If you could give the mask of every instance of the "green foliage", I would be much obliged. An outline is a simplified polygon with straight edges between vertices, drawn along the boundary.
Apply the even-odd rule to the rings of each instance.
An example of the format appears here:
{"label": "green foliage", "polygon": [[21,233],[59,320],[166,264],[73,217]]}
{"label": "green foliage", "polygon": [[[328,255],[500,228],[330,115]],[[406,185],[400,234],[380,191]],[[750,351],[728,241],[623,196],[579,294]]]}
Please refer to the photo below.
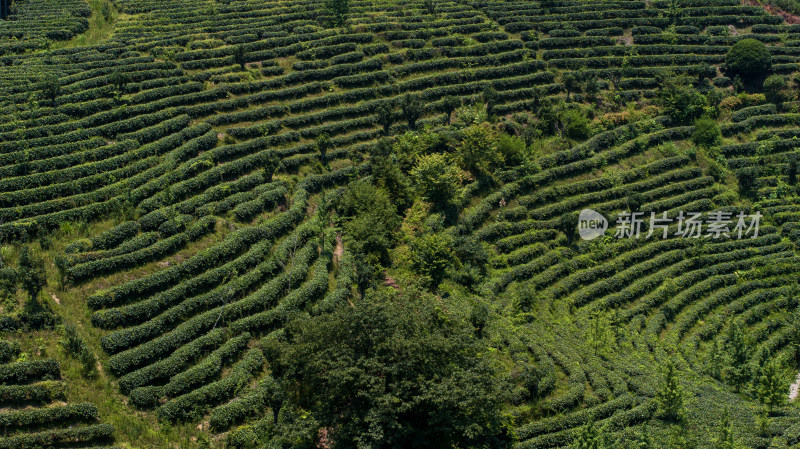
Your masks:
{"label": "green foliage", "polygon": [[785,77],[778,75],[771,75],[764,80],[763,85],[763,90],[766,98],[770,103],[779,104],[787,100],[787,96],[788,84]]}
{"label": "green foliage", "polygon": [[719,145],[721,141],[722,135],[717,124],[713,119],[707,118],[703,118],[696,120],[694,124],[695,130],[692,136],[692,140],[696,145],[707,148],[713,147]]}
{"label": "green foliage", "polygon": [[707,100],[703,95],[691,86],[685,86],[681,84],[673,78],[669,78],[661,88],[658,93],[658,100],[667,115],[678,124],[687,124],[702,116],[706,112]]}
{"label": "green foliage", "polygon": [[772,70],[772,56],[764,43],[758,40],[750,38],[746,38],[738,41],[729,49],[725,60],[727,68],[731,73],[739,75],[746,78],[768,73]]}
{"label": "green foliage", "polygon": [[728,411],[726,410],[721,417],[719,421],[715,443],[715,449],[734,449],[737,447],[736,442],[734,437],[733,424],[730,419]]}
{"label": "green foliage", "polygon": [[484,101],[486,104],[486,111],[489,116],[494,115],[495,107],[501,102],[501,98],[498,92],[492,87],[488,86],[489,87],[484,88],[482,93]]}
{"label": "green foliage", "polygon": [[399,102],[404,116],[408,123],[408,127],[412,130],[416,129],[416,121],[423,115],[425,104],[419,94],[406,93]]}
{"label": "green foliage", "polygon": [[573,72],[566,72],[562,77],[562,81],[567,94],[566,97],[568,102],[570,98],[570,94],[579,90],[580,84],[580,80],[577,74]]}
{"label": "green foliage", "polygon": [[398,156],[394,151],[392,144],[388,139],[382,139],[374,148],[370,156],[369,163],[374,180],[374,184],[378,187],[389,193],[392,203],[397,206],[398,211],[404,210],[411,205],[412,199],[412,187],[408,176],[404,173],[398,160]]}
{"label": "green foliage", "polygon": [[786,393],[788,385],[783,380],[781,370],[776,360],[771,360],[763,366],[755,380],[756,388],[756,394],[759,402],[767,406],[771,413],[775,407],[780,406],[786,402]]}
{"label": "green foliage", "polygon": [[389,136],[391,127],[394,122],[394,103],[390,101],[385,101],[377,106],[376,111],[377,118],[378,122],[383,128],[383,133],[385,136]]}
{"label": "green foliage", "polygon": [[447,155],[436,153],[420,157],[416,166],[410,173],[419,194],[440,209],[447,207],[457,196],[461,185],[461,174],[459,170],[451,161]]}
{"label": "green foliage", "polygon": [[235,46],[233,52],[234,60],[240,67],[240,69],[244,70],[247,60],[246,56],[247,56],[246,48],[241,44]]}
{"label": "green foliage", "polygon": [[456,157],[460,166],[474,175],[484,174],[503,163],[503,154],[499,151],[498,146],[499,134],[487,123],[483,123],[478,125],[472,125],[464,129],[462,138],[456,145]]}
{"label": "green foliage", "polygon": [[685,414],[683,394],[683,390],[678,381],[679,375],[673,362],[670,359],[665,365],[663,369],[663,380],[657,394],[658,408],[660,417],[665,420],[675,422],[683,421]]}
{"label": "green foliage", "polygon": [[345,221],[344,226],[344,234],[352,251],[360,256],[371,257],[377,262],[388,260],[388,249],[393,246],[396,240],[395,233],[400,224],[400,217],[386,192],[365,181],[357,181],[350,184],[338,204],[338,211]]}
{"label": "green foliage", "polygon": [[745,332],[744,326],[740,320],[735,320],[729,327],[726,342],[726,347],[729,359],[729,365],[726,370],[725,376],[726,382],[732,385],[737,392],[744,388],[751,378],[751,373],[749,363],[752,350],[752,344]]}
{"label": "green foliage", "polygon": [[[289,323],[286,329],[287,341],[271,340],[265,348],[271,366],[277,377],[287,380],[287,399],[279,411],[303,409],[308,412],[307,420],[316,421],[318,427],[334,429],[334,441],[344,447],[508,447],[510,443],[502,411],[506,383],[482,355],[484,349],[469,326],[446,315],[437,300],[431,295],[410,288],[401,295],[393,291],[382,290],[331,313],[312,318],[299,318]],[[304,447],[312,442],[304,439],[301,445],[292,447]]]}
{"label": "green foliage", "polygon": [[53,106],[55,106],[57,100],[61,93],[61,79],[56,75],[51,73],[45,76],[39,83],[39,88],[41,91],[42,98],[50,101]]}
{"label": "green foliage", "polygon": [[578,108],[569,108],[560,112],[558,116],[560,123],[560,131],[563,136],[576,140],[584,140],[589,137],[589,120],[583,112]]}
{"label": "green foliage", "polygon": [[497,143],[497,149],[501,155],[506,165],[511,166],[515,166],[523,164],[527,160],[528,152],[525,141],[521,138],[503,133],[500,136]]}
{"label": "green foliage", "polygon": [[19,275],[22,286],[28,294],[31,300],[35,300],[47,282],[44,261],[40,255],[34,253],[28,246],[23,246],[20,253],[19,264]]}
{"label": "green foliage", "polygon": [[410,244],[411,250],[412,268],[424,279],[423,283],[428,285],[431,290],[435,290],[444,278],[449,268],[453,265],[455,258],[452,247],[453,245],[453,239],[449,234],[443,233],[436,234],[425,234],[414,239]]}
{"label": "green foliage", "polygon": [[324,133],[317,137],[315,144],[316,151],[318,152],[320,162],[323,166],[327,163],[326,156],[328,152],[331,147],[329,136]]}
{"label": "green foliage", "polygon": [[[460,98],[453,96],[446,96],[442,101],[442,107],[447,117],[447,126],[451,125],[452,117],[454,111],[461,106],[462,102]],[[425,0],[431,2],[434,0]]]}
{"label": "green foliage", "polygon": [[325,7],[326,11],[331,17],[331,24],[336,27],[343,26],[349,13],[350,5],[348,0],[325,0]]}
{"label": "green foliage", "polygon": [[424,0],[424,5],[426,9],[430,15],[434,15],[436,13],[436,9],[437,3],[436,5],[436,0]]}
{"label": "green foliage", "polygon": [[592,349],[594,355],[599,356],[606,357],[614,343],[614,334],[611,328],[612,324],[607,312],[599,310],[591,312],[590,318],[588,336],[587,341]]}
{"label": "green foliage", "polygon": [[77,327],[73,324],[68,324],[63,327],[63,338],[60,342],[70,356],[76,358],[82,363],[84,377],[94,377],[96,373],[97,360],[94,354],[86,343],[78,334]]}
{"label": "green foliage", "polygon": [[571,449],[602,449],[608,447],[604,444],[604,440],[600,430],[596,426],[594,420],[590,419],[585,425],[581,427],[569,447]]}

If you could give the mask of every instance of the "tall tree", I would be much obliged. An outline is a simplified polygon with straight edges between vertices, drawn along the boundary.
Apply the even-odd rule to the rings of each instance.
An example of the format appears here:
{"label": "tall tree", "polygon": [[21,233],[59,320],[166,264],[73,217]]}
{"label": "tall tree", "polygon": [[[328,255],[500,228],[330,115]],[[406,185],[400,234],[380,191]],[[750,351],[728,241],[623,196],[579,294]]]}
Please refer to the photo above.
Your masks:
{"label": "tall tree", "polygon": [[23,287],[28,294],[31,300],[35,300],[47,282],[46,277],[46,273],[43,259],[32,251],[28,246],[23,246],[20,254],[19,265],[19,275]]}
{"label": "tall tree", "polygon": [[419,94],[406,93],[401,101],[401,106],[404,116],[408,123],[408,127],[413,130],[416,129],[416,121],[422,116],[424,109],[424,102]]}
{"label": "tall tree", "polygon": [[756,391],[759,402],[767,406],[769,412],[771,413],[775,407],[782,405],[786,400],[786,396],[787,386],[783,380],[781,374],[778,364],[776,360],[771,360],[762,367],[756,381]]}
{"label": "tall tree", "polygon": [[442,101],[442,108],[446,114],[447,120],[447,126],[451,125],[452,114],[462,103],[461,98],[451,95],[446,97]]}
{"label": "tall tree", "polygon": [[720,418],[718,426],[718,434],[715,446],[716,449],[734,449],[736,446],[733,430],[733,425],[730,419],[727,409]]}
{"label": "tall tree", "polygon": [[657,394],[658,408],[661,419],[675,422],[683,420],[684,413],[683,392],[682,388],[678,382],[678,375],[673,361],[669,360],[664,367],[663,372],[663,380],[660,388]]}
{"label": "tall tree", "polygon": [[378,122],[383,128],[384,136],[388,136],[390,132],[391,127],[394,122],[394,103],[390,100],[386,100],[376,107],[376,111]]}
{"label": "tall tree", "polygon": [[735,320],[729,327],[726,344],[730,362],[729,366],[726,373],[726,379],[734,388],[738,393],[747,383],[750,379],[751,373],[749,364],[752,346],[745,334],[744,327],[740,320]]}

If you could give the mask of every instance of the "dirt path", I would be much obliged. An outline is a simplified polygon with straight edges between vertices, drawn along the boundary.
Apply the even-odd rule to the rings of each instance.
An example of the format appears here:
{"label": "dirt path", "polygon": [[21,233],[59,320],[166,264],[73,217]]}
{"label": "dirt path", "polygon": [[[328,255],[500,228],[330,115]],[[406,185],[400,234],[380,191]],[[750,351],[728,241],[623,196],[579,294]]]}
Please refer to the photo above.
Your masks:
{"label": "dirt path", "polygon": [[790,385],[789,396],[789,400],[791,401],[795,400],[798,396],[798,394],[800,391],[800,374],[799,372],[796,378],[794,383]]}

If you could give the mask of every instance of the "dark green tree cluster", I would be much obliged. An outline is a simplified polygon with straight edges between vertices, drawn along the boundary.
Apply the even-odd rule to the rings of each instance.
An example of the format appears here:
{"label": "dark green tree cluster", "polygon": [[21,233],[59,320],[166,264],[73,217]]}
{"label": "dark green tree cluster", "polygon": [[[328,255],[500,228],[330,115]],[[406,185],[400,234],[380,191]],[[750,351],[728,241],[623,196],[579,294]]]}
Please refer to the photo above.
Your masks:
{"label": "dark green tree cluster", "polygon": [[286,396],[277,414],[276,434],[270,447],[315,448],[319,435],[317,429],[326,429],[326,438],[336,447],[398,448],[510,447],[511,439],[502,408],[508,386],[486,357],[481,341],[474,338],[472,328],[460,320],[449,317],[443,312],[439,301],[429,294],[410,288],[401,293],[383,289],[327,315],[299,318],[289,323],[285,331],[285,339],[274,339],[265,344],[265,350],[275,377],[285,385]]}
{"label": "dark green tree cluster", "polygon": [[330,22],[332,26],[337,27],[343,26],[349,13],[350,7],[349,0],[325,0],[325,7],[326,11],[330,17]]}

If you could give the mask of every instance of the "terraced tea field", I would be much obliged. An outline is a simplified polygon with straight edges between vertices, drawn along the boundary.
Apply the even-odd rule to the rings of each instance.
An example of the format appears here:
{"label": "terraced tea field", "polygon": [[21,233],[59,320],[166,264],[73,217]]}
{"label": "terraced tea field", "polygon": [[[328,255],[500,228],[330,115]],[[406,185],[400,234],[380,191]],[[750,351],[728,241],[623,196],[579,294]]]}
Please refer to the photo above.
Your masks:
{"label": "terraced tea field", "polygon": [[[148,447],[289,448],[301,447],[760,448],[800,447],[800,410],[787,396],[800,367],[800,208],[796,173],[800,156],[800,28],[761,8],[733,0],[421,1],[355,0],[16,0],[7,20],[0,20],[0,241],[0,448]],[[692,238],[674,225],[647,238],[651,216],[719,211],[731,217],[729,236]],[[587,241],[578,236],[579,213],[589,208],[609,219],[605,236]],[[616,238],[617,215],[641,211],[642,238]],[[733,237],[738,213],[762,219],[743,239]],[[739,48],[757,69],[736,67]]]}

